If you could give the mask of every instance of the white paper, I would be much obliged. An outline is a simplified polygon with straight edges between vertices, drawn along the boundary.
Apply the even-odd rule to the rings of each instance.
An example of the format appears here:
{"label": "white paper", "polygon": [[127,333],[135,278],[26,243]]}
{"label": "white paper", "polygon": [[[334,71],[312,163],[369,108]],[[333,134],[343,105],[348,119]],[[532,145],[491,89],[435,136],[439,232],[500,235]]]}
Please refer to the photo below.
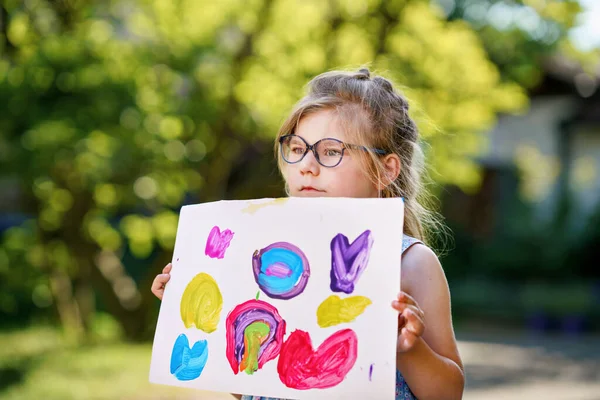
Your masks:
{"label": "white paper", "polygon": [[[400,267],[404,207],[402,199],[290,198],[241,201],[224,201],[182,207],[180,215],[170,280],[165,290],[155,334],[150,371],[150,382],[197,389],[290,399],[345,399],[352,398],[395,399],[397,312],[390,306],[400,290]],[[275,307],[286,324],[284,341],[296,330],[308,331],[315,351],[331,334],[344,329],[353,329],[358,340],[356,361],[340,383],[330,388],[298,389],[287,387],[278,374],[278,355],[250,375],[243,371],[234,373],[226,355],[226,317],[237,305],[256,298]],[[252,260],[254,252],[281,240],[295,245],[305,254],[311,273],[302,293],[293,298],[285,300],[271,298],[260,289],[255,278]],[[182,319],[180,306],[187,284],[200,273],[205,273],[214,278],[222,296],[223,305],[215,332],[207,333],[193,326],[186,328]],[[345,235],[350,243],[368,229],[373,240],[368,263],[351,294],[331,291],[332,239],[339,234]],[[191,346],[198,341],[207,340],[208,357],[200,376],[190,380],[181,380],[171,373],[170,367],[175,341],[183,333]],[[354,296],[365,296],[372,302],[354,321],[323,328],[317,324],[317,310],[320,304],[332,294],[343,299]],[[207,239],[214,226],[234,232],[223,258],[212,258],[205,254]],[[315,381],[319,381],[319,368],[325,368],[325,361],[317,369]]]}

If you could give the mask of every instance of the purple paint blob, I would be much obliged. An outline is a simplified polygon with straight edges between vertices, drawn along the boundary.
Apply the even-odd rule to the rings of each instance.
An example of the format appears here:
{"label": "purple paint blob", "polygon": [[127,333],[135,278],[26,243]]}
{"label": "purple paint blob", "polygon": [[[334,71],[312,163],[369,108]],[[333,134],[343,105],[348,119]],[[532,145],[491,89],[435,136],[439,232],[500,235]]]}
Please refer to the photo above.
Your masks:
{"label": "purple paint blob", "polygon": [[234,234],[231,230],[227,229],[221,232],[218,226],[214,226],[209,234],[206,245],[204,254],[212,258],[216,258],[220,259],[224,258],[225,252],[229,246]]}
{"label": "purple paint blob", "polygon": [[369,381],[373,380],[372,379],[373,368],[374,364],[371,364],[369,370]]}
{"label": "purple paint blob", "polygon": [[331,240],[332,263],[332,267],[330,275],[331,279],[330,287],[333,292],[342,292],[349,294],[354,291],[354,287],[368,263],[373,241],[370,230],[365,230],[351,245],[347,237],[342,234],[337,235]]}

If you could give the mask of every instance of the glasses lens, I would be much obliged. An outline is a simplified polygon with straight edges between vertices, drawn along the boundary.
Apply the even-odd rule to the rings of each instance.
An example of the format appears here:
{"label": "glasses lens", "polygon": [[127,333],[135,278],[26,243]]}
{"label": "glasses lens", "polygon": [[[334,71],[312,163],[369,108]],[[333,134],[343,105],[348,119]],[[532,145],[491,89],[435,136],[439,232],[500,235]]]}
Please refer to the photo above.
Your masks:
{"label": "glasses lens", "polygon": [[325,166],[331,167],[336,166],[340,162],[343,155],[343,151],[344,147],[343,144],[335,140],[326,139],[319,142],[316,149],[319,156],[319,161]]}
{"label": "glasses lens", "polygon": [[306,151],[306,145],[299,137],[293,136],[288,136],[283,139],[282,143],[282,155],[285,161],[290,163],[294,163],[300,161],[304,155]]}

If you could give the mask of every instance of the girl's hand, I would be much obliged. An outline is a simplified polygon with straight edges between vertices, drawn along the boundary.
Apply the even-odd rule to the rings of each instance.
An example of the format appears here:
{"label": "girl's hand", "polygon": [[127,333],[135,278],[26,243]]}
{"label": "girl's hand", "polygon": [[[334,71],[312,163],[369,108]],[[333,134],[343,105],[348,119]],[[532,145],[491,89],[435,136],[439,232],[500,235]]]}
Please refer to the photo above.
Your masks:
{"label": "girl's hand", "polygon": [[392,307],[400,313],[398,317],[399,321],[398,329],[397,352],[403,353],[412,349],[415,344],[422,335],[425,329],[424,318],[424,313],[420,308],[415,300],[411,296],[404,292],[400,292],[397,299],[392,302]]}
{"label": "girl's hand", "polygon": [[170,273],[172,266],[171,262],[164,267],[162,273],[156,276],[151,287],[151,290],[154,295],[161,300],[162,300],[164,292],[165,287],[167,283],[170,279]]}

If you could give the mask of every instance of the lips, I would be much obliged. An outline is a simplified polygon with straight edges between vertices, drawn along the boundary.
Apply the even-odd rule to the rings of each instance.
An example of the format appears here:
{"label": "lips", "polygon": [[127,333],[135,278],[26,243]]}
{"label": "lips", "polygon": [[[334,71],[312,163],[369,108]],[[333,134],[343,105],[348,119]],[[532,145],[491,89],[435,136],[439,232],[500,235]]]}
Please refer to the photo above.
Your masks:
{"label": "lips", "polygon": [[310,186],[303,186],[301,189],[302,192],[323,192],[323,191]]}

